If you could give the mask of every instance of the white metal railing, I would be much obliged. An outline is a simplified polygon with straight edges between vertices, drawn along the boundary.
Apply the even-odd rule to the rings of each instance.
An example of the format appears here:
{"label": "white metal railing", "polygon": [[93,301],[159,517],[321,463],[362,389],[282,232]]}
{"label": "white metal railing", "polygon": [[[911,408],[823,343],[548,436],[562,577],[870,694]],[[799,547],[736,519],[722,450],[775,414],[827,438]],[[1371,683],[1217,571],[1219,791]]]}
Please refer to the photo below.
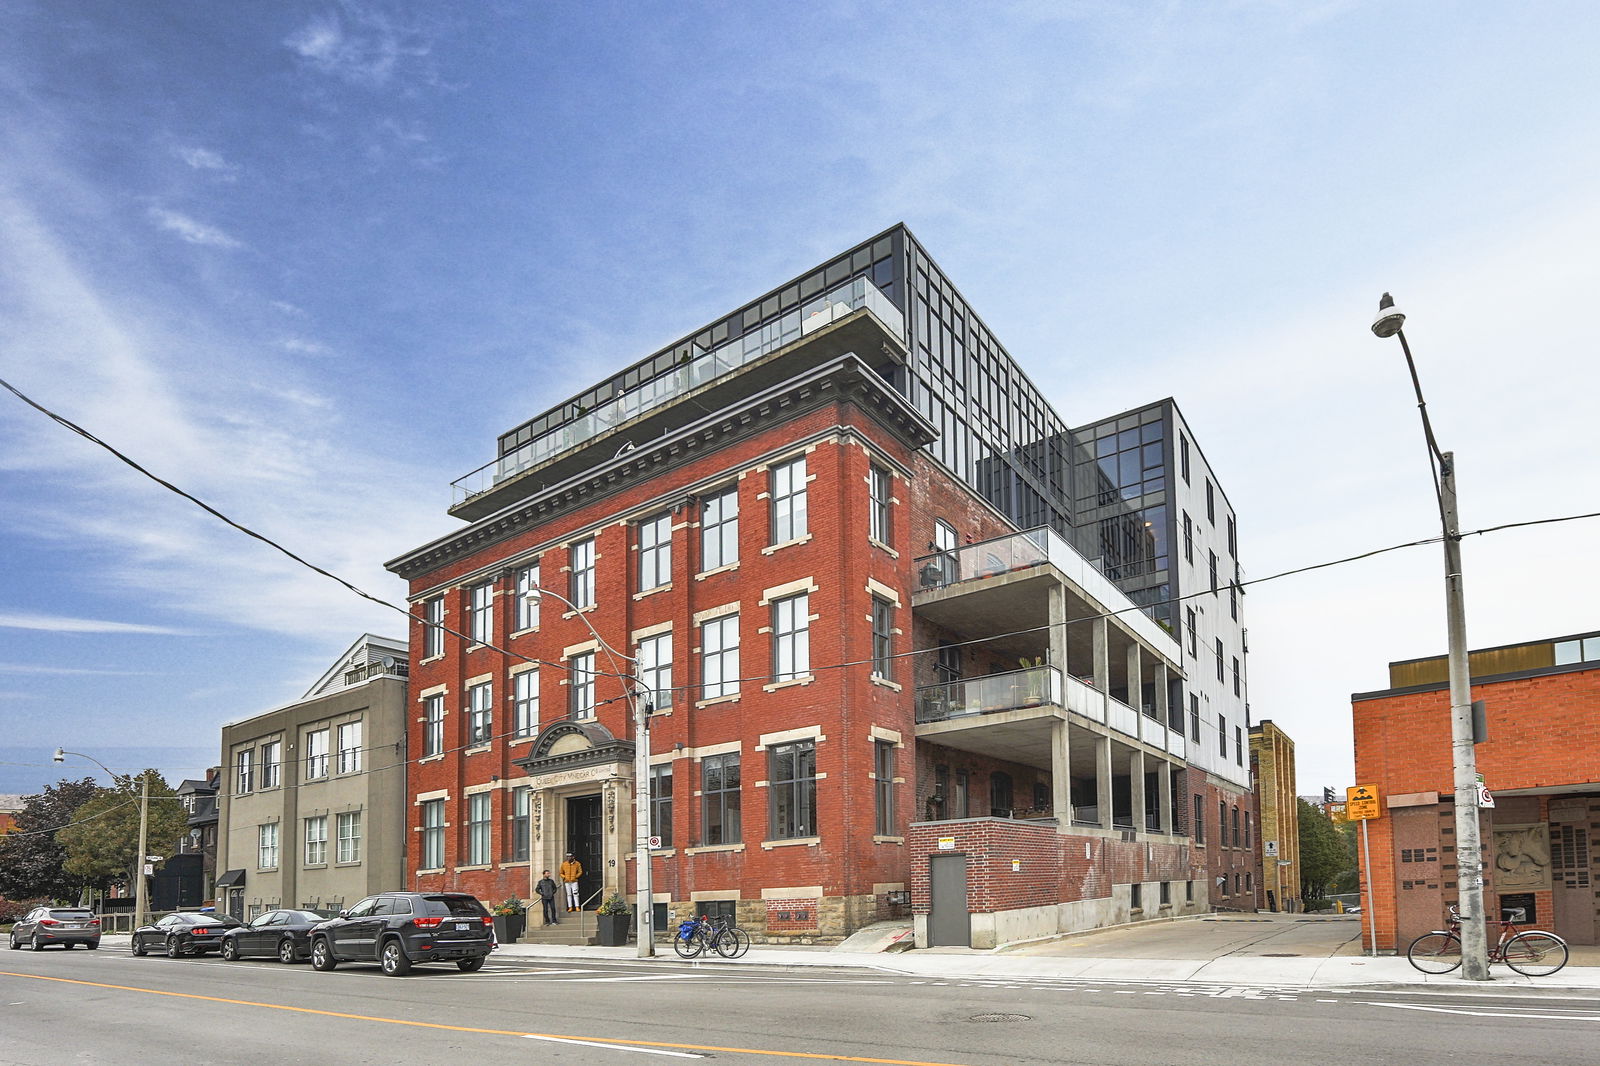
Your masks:
{"label": "white metal railing", "polygon": [[1066,705],[1068,710],[1101,723],[1106,723],[1106,695],[1084,681],[1069,676],[1065,679]]}
{"label": "white metal railing", "polygon": [[1130,706],[1113,697],[1107,696],[1108,714],[1108,724],[1114,729],[1136,739],[1139,735],[1139,721],[1142,716]]}
{"label": "white metal railing", "polygon": [[801,304],[798,308],[730,342],[699,355],[576,418],[498,457],[452,483],[456,504],[494,487],[497,483],[544,463],[564,451],[581,445],[767,355],[773,351],[862,307],[870,309],[896,336],[904,339],[904,322],[900,310],[870,281],[859,277]]}

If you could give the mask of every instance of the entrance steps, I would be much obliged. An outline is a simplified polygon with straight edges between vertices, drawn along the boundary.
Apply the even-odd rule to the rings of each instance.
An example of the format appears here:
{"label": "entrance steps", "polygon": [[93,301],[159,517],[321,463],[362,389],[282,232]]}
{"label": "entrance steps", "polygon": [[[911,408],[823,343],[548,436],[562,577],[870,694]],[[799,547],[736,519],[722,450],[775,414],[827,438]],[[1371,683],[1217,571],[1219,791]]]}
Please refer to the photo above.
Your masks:
{"label": "entrance steps", "polygon": [[559,924],[546,926],[531,923],[517,943],[533,945],[591,946],[597,942],[597,917],[591,912],[582,914],[561,912]]}

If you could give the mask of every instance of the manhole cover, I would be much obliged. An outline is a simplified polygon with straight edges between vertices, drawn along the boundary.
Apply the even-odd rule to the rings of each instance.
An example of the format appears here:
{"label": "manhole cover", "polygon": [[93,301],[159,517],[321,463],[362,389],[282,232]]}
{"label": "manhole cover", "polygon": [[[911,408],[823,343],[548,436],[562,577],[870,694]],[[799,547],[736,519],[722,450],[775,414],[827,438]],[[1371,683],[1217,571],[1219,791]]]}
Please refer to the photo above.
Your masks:
{"label": "manhole cover", "polygon": [[970,1017],[969,1021],[990,1023],[1001,1022],[1017,1022],[1030,1020],[1029,1016],[1014,1013],[992,1012],[978,1014]]}
{"label": "manhole cover", "polygon": [[1279,958],[1296,957],[1300,957],[1298,953],[1263,953],[1261,957]]}

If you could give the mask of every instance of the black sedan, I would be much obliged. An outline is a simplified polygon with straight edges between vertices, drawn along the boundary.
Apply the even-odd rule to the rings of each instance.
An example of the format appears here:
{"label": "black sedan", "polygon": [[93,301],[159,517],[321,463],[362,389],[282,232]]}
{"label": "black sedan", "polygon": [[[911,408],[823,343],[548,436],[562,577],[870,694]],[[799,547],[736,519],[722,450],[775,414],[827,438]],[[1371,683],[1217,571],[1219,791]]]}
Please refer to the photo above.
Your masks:
{"label": "black sedan", "polygon": [[220,950],[224,959],[231,961],[250,956],[276,956],[281,963],[293,963],[309,956],[308,932],[312,927],[338,915],[333,911],[283,909],[266,912],[244,925],[229,929],[222,934]]}
{"label": "black sedan", "polygon": [[229,916],[195,912],[180,912],[165,916],[152,925],[141,927],[133,933],[131,941],[132,954],[142,956],[153,950],[163,950],[169,958],[221,950],[222,935],[227,929],[238,927],[241,923]]}

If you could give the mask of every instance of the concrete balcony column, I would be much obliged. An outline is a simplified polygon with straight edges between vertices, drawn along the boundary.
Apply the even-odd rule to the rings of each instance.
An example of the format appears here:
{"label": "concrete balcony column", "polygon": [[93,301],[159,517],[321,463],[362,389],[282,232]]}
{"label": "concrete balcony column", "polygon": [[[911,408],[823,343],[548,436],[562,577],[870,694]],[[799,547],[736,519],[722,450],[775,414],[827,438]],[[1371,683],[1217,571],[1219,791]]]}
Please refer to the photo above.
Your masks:
{"label": "concrete balcony column", "polygon": [[1159,764],[1158,781],[1160,832],[1170,835],[1174,831],[1173,818],[1173,809],[1172,764],[1164,760]]}
{"label": "concrete balcony column", "polygon": [[1053,811],[1059,828],[1065,830],[1071,827],[1073,814],[1071,807],[1071,782],[1069,728],[1067,721],[1058,719],[1052,723],[1051,750],[1052,796]]}
{"label": "concrete balcony column", "polygon": [[1068,617],[1066,588],[1060,584],[1055,584],[1048,590],[1048,663],[1061,670],[1064,675],[1070,676],[1068,657]]}
{"label": "concrete balcony column", "polygon": [[1096,800],[1100,828],[1109,829],[1113,827],[1111,740],[1109,736],[1100,735],[1095,738],[1096,754]]}
{"label": "concrete balcony column", "polygon": [[1135,641],[1131,641],[1128,646],[1126,655],[1127,661],[1127,703],[1137,711],[1143,712],[1142,690],[1143,686],[1142,657],[1140,645]]}
{"label": "concrete balcony column", "polygon": [[1164,726],[1170,726],[1169,688],[1170,689],[1168,668],[1165,662],[1157,662],[1154,673],[1154,700],[1157,717]]}
{"label": "concrete balcony column", "polygon": [[1092,641],[1094,660],[1094,687],[1103,694],[1109,694],[1109,649],[1108,618],[1101,616],[1094,619],[1092,626]]}
{"label": "concrete balcony column", "polygon": [[1133,826],[1142,833],[1148,830],[1146,814],[1145,755],[1141,749],[1133,748],[1129,752],[1129,767],[1131,798],[1130,804]]}

